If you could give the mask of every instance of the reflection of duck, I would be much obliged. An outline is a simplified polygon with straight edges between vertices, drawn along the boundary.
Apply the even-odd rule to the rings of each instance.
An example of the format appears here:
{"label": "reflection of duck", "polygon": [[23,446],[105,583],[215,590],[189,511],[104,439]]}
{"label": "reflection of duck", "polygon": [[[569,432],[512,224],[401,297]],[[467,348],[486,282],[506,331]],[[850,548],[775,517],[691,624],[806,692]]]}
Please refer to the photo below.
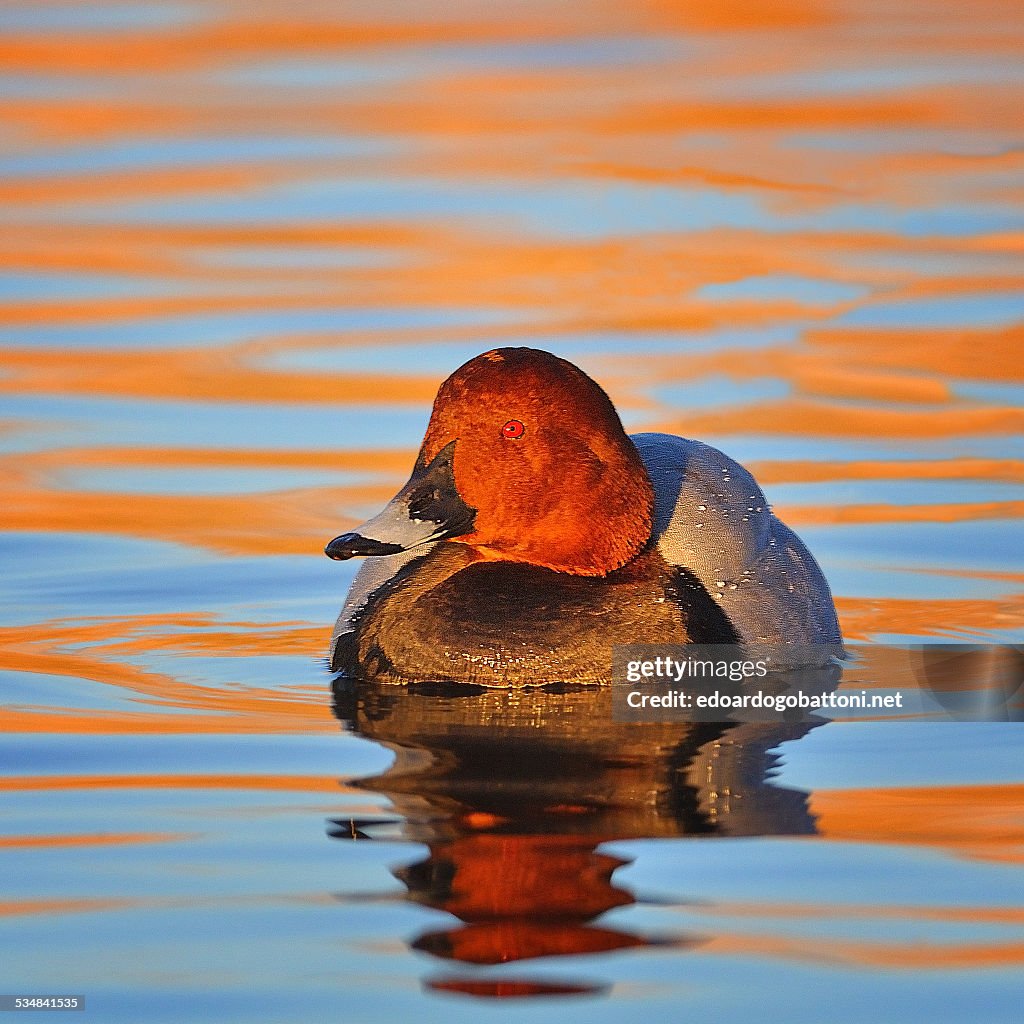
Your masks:
{"label": "reflection of duck", "polygon": [[748,472],[716,449],[669,435],[626,436],[612,403],[598,385],[570,363],[534,349],[497,349],[467,362],[441,385],[411,479],[379,515],[326,546],[332,559],[374,555],[358,574],[332,638],[331,669],[382,682],[451,681],[510,687],[549,681],[608,682],[612,645],[636,642],[737,642],[832,643],[840,638],[832,599],[819,567],[799,539],[771,514],[762,492]]}
{"label": "reflection of duck", "polygon": [[[358,732],[394,750],[398,758],[384,775],[359,783],[388,797],[401,818],[401,835],[428,846],[428,858],[396,872],[414,901],[453,914],[461,923],[416,937],[413,947],[443,960],[478,965],[601,952],[652,944],[691,945],[693,936],[648,936],[594,922],[604,911],[635,902],[631,893],[613,884],[613,871],[627,862],[598,850],[600,843],[631,838],[814,833],[805,793],[769,786],[765,780],[777,762],[769,748],[807,733],[811,724],[678,725],[613,723],[609,689],[583,689],[555,694],[532,690],[514,693],[477,692],[453,701],[444,691],[433,694],[341,680],[336,685],[336,712]],[[468,975],[429,982],[434,987],[483,995],[552,993],[551,980]],[[339,822],[338,838],[374,836],[374,822]],[[579,979],[555,983],[557,992],[590,991]]]}

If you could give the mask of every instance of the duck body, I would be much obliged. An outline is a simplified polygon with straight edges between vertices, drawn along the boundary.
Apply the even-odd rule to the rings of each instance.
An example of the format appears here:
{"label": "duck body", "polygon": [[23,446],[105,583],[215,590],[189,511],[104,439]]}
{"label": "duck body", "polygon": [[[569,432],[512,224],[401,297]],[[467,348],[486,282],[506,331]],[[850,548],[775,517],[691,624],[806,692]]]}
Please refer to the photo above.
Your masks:
{"label": "duck body", "polygon": [[406,564],[370,595],[366,603],[349,609],[340,617],[332,646],[332,670],[380,682],[438,681],[493,686],[521,686],[555,681],[593,684],[609,682],[612,645],[634,643],[647,636],[677,643],[734,643],[738,638],[720,607],[688,570],[667,564],[655,548],[605,577],[576,576],[522,563],[471,560],[463,546],[445,541]]}
{"label": "duck body", "polygon": [[655,489],[655,520],[651,537],[668,563],[687,567],[716,600],[738,634],[740,642],[748,646],[841,647],[841,633],[831,592],[820,566],[802,540],[774,514],[759,485],[744,467],[711,445],[672,435],[652,433],[632,435]]}
{"label": "duck body", "polygon": [[379,516],[332,541],[325,551],[334,559],[370,554],[356,577],[331,637],[330,668],[356,678],[388,683],[457,682],[500,688],[559,682],[602,684],[610,682],[613,646],[633,643],[838,645],[840,636],[832,598],[822,572],[802,542],[772,514],[761,490],[747,471],[711,446],[666,434],[625,435],[611,401],[583,371],[554,356],[531,349],[499,349],[470,361],[443,384],[411,479]]}

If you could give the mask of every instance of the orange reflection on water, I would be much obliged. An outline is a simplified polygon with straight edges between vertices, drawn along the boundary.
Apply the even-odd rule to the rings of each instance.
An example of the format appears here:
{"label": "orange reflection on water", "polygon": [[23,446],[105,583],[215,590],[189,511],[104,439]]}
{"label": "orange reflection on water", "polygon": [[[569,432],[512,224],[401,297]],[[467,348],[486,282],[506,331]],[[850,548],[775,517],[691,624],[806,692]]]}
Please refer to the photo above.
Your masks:
{"label": "orange reflection on water", "polygon": [[988,786],[903,787],[896,789],[817,791],[812,796],[811,805],[820,834],[827,839],[858,842],[912,844],[937,847],[958,855],[1024,865],[1024,786],[1016,785]]}
{"label": "orange reflection on water", "polygon": [[104,833],[86,834],[0,836],[0,849],[23,849],[48,847],[69,847],[119,845],[134,845],[148,843],[187,841],[195,837],[184,833]]}
{"label": "orange reflection on water", "polygon": [[[844,902],[842,908],[844,917],[852,919],[875,918],[882,920],[893,918],[909,920],[989,923],[1006,924],[1024,924],[1024,909],[1015,907],[987,906],[940,906],[860,904]],[[709,915],[735,917],[824,918],[834,917],[836,911],[834,904],[820,905],[805,903],[772,903],[768,902],[740,903],[717,901],[701,908],[701,912]]]}
{"label": "orange reflection on water", "polygon": [[1013,459],[948,459],[926,461],[902,460],[895,462],[874,461],[818,462],[793,460],[784,462],[757,461],[748,467],[762,484],[850,480],[904,479],[927,480],[938,479],[955,480],[986,480],[1024,483],[1024,462]]}
{"label": "orange reflection on water", "polygon": [[201,401],[214,400],[229,403],[257,402],[362,403],[371,394],[376,402],[426,404],[432,400],[438,383],[429,377],[392,374],[315,374],[277,370],[251,365],[248,349],[168,349],[157,352],[7,352],[5,366],[11,378],[3,384],[23,394],[33,392]]}
{"label": "orange reflection on water", "polygon": [[8,916],[77,913],[88,913],[100,911],[126,909],[137,905],[139,901],[124,899],[55,899],[51,900],[10,900],[0,901],[0,916]]}
{"label": "orange reflection on water", "polygon": [[[322,641],[321,633],[308,627],[253,630],[241,625],[241,642],[227,630],[177,632],[177,626],[199,625],[203,620],[185,616],[176,622],[142,616],[138,620],[110,619],[6,628],[1,632],[0,668],[15,672],[90,680],[128,692],[141,707],[139,711],[107,710],[100,714],[73,709],[11,704],[3,709],[3,725],[8,732],[127,733],[265,733],[331,731],[333,719],[318,686],[262,687],[225,681],[220,685],[204,685],[136,665],[131,655],[143,658],[155,651],[185,655],[191,651],[227,655],[308,652],[311,657]],[[168,632],[161,638],[160,627]]]}
{"label": "orange reflection on water", "polygon": [[128,788],[155,789],[249,790],[275,792],[312,792],[334,794],[355,794],[363,792],[347,786],[336,778],[309,775],[227,774],[190,774],[179,775],[156,775],[140,774],[84,776],[76,775],[10,776],[0,779],[0,790],[12,792],[58,790],[99,790]]}
{"label": "orange reflection on water", "polygon": [[336,733],[328,711],[317,712],[316,706],[297,713],[282,700],[278,707],[271,710],[265,706],[255,713],[249,712],[243,707],[223,707],[218,715],[149,713],[106,712],[101,717],[94,712],[57,710],[41,712],[32,710],[5,709],[2,718],[4,730],[9,733],[45,733],[89,735],[124,734],[139,735],[240,734]]}
{"label": "orange reflection on water", "polygon": [[358,516],[345,517],[331,512],[344,499],[357,502],[375,502],[390,497],[387,487],[335,488],[332,493],[302,491],[241,497],[167,496],[77,493],[73,508],[57,493],[44,490],[13,491],[6,519],[10,529],[65,533],[82,531],[83,527],[92,533],[142,537],[165,541],[178,541],[234,555],[310,555],[321,552],[325,538],[338,534],[339,527],[358,524]]}
{"label": "orange reflection on water", "polygon": [[[857,289],[884,289],[886,302],[1018,289],[1020,273],[943,274],[925,285],[913,270],[847,265],[850,255],[928,254],[928,247],[899,235],[856,231],[838,234],[791,231],[768,233],[728,228],[597,239],[524,237],[449,226],[430,218],[408,226],[375,221],[297,223],[292,225],[214,226],[117,224],[104,233],[80,224],[57,233],[43,223],[36,232],[17,222],[1,246],[12,268],[48,267],[91,272],[101,268],[139,277],[133,296],[0,303],[0,321],[10,326],[39,324],[55,319],[69,323],[114,323],[133,318],[255,310],[362,309],[373,307],[463,309],[489,306],[528,315],[536,331],[607,326],[632,331],[658,329],[688,330],[822,320],[857,304],[853,298],[733,298],[729,303],[702,298],[700,288],[762,275],[797,275]],[[816,329],[810,323],[808,338],[835,362],[834,343],[846,346],[854,368],[866,357],[869,365],[914,366],[919,355],[937,375],[963,370],[956,352],[984,343],[997,367],[1009,356],[1021,329],[915,331],[911,326],[885,331],[833,327]],[[313,246],[328,262],[341,246],[378,246],[391,258],[385,266],[316,264],[231,266],[239,246]],[[943,240],[942,249],[950,260],[974,258],[973,241]],[[812,351],[783,352],[784,368],[822,363]],[[911,357],[888,352],[893,338],[905,339]],[[763,354],[745,350],[732,354],[763,363]],[[152,287],[175,284],[170,297]],[[975,360],[970,376],[983,369]]]}
{"label": "orange reflection on water", "polygon": [[845,638],[852,640],[867,640],[874,636],[897,632],[925,638],[981,637],[994,628],[1010,630],[1018,628],[1024,609],[1024,596],[1014,590],[1004,596],[993,598],[927,599],[871,598],[838,598],[836,603]]}
{"label": "orange reflection on water", "polygon": [[784,935],[762,937],[739,934],[721,934],[710,938],[704,948],[707,952],[730,956],[749,956],[779,958],[809,963],[867,967],[901,971],[920,971],[965,970],[983,967],[1008,967],[1024,964],[1024,942],[970,943],[906,942],[901,943],[861,942],[824,939],[794,939]]}
{"label": "orange reflection on water", "polygon": [[942,438],[970,434],[1012,434],[1024,431],[1024,409],[965,405],[936,410],[856,407],[796,398],[790,401],[757,403],[743,408],[703,413],[692,413],[660,423],[659,428],[669,432],[696,434],[758,433],[767,422],[772,424],[774,432],[811,437],[823,435],[858,438],[895,437],[910,439]]}

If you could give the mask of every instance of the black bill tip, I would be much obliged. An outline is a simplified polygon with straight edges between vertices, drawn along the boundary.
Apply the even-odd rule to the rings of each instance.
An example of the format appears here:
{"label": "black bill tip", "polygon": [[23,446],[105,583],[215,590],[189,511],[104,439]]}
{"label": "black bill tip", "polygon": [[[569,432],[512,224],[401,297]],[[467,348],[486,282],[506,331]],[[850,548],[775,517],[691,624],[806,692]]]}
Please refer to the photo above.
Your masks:
{"label": "black bill tip", "polygon": [[358,556],[377,556],[395,554],[405,550],[401,545],[387,543],[364,537],[357,533],[346,533],[335,538],[328,543],[324,550],[326,555],[333,560],[345,560]]}

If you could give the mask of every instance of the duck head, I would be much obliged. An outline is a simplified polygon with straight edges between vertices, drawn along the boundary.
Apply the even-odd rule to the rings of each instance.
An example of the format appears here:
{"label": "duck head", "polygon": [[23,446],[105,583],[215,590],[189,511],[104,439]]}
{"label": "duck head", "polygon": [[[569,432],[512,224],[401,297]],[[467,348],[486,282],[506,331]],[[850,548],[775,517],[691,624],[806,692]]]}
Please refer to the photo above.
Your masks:
{"label": "duck head", "polygon": [[440,387],[411,479],[376,517],[330,542],[324,550],[331,559],[393,554],[443,539],[472,547],[476,558],[523,562],[574,575],[602,576],[626,564],[646,546],[651,534],[654,493],[639,453],[626,434],[610,399],[594,381],[572,364],[549,353],[527,348],[499,348],[472,359],[450,376]]}

